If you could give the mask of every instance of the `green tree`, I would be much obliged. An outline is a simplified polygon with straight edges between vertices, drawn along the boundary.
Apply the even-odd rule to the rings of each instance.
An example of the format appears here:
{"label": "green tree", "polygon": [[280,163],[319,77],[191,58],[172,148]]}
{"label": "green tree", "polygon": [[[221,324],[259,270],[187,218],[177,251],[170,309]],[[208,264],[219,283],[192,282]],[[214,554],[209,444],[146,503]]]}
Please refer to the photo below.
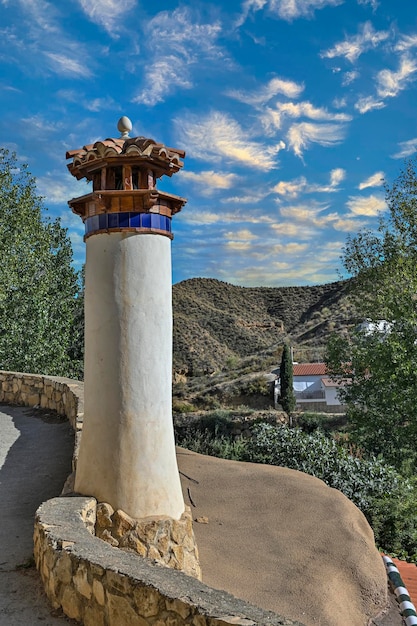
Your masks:
{"label": "green tree", "polygon": [[41,198],[36,193],[35,180],[30,174],[26,165],[19,162],[16,155],[0,148],[0,369],[25,371],[37,373],[61,375],[73,375],[73,370],[69,347],[80,338],[74,326],[74,318],[79,286],[77,274],[72,266],[72,249],[67,233],[58,220],[53,221],[44,218]]}
{"label": "green tree", "polygon": [[289,415],[295,410],[296,402],[293,386],[293,366],[291,348],[285,343],[283,350],[280,367],[280,402],[284,411]]}
{"label": "green tree", "polygon": [[343,265],[352,278],[350,282],[350,292],[360,319],[367,320],[367,325],[356,326],[345,336],[333,336],[328,345],[326,360],[328,369],[332,376],[345,378],[349,382],[341,393],[342,399],[347,405],[347,412],[353,439],[373,454],[380,454],[399,467],[406,461],[415,466],[417,445],[417,180],[414,162],[410,161],[392,186],[386,189],[388,213],[380,218],[379,227],[376,232],[364,230],[349,238],[343,252]]}

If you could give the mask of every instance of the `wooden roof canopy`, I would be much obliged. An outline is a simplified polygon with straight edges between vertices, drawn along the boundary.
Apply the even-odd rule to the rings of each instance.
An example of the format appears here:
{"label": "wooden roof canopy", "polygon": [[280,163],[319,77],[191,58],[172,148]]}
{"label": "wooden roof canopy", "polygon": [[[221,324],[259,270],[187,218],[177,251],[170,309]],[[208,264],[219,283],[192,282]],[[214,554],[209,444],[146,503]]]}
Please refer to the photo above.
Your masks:
{"label": "wooden roof canopy", "polygon": [[132,211],[149,211],[158,212],[170,217],[180,211],[186,200],[178,196],[156,190],[156,180],[164,175],[171,176],[182,168],[184,164],[182,160],[185,156],[185,151],[168,147],[149,138],[141,136],[130,138],[128,134],[133,125],[127,117],[121,117],[118,123],[118,129],[121,133],[121,137],[101,140],[79,149],[67,151],[66,158],[72,160],[67,166],[72,175],[78,180],[85,178],[93,183],[92,193],[70,200],[69,204],[73,211],[84,219],[105,212]]}
{"label": "wooden roof canopy", "polygon": [[140,136],[133,138],[110,138],[87,145],[80,149],[72,150],[66,153],[66,159],[74,159],[67,166],[72,175],[79,180],[85,177],[90,181],[95,172],[106,164],[120,165],[125,164],[135,165],[141,168],[151,168],[155,173],[156,178],[166,175],[171,176],[182,168],[184,164],[182,160],[185,155],[185,151],[168,147],[161,143],[157,143],[152,139]]}

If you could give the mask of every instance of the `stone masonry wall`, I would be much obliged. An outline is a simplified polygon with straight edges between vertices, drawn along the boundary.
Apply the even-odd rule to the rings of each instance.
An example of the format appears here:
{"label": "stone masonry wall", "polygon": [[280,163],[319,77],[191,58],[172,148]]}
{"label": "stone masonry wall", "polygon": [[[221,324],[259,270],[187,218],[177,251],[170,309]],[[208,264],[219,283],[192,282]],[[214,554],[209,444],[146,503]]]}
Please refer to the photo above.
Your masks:
{"label": "stone masonry wall", "polygon": [[[210,626],[238,625],[243,626],[304,626],[299,623],[243,602],[224,592],[210,588],[195,578],[128,551],[119,550],[94,535],[97,513],[97,501],[93,498],[72,496],[51,499],[40,506],[36,514],[34,533],[34,557],[46,593],[53,607],[61,607],[67,616],[87,626]],[[77,448],[83,422],[83,384],[70,379],[12,372],[0,372],[0,403],[39,407],[54,410],[68,418],[76,434],[76,446],[73,459],[73,470],[76,466]]]}

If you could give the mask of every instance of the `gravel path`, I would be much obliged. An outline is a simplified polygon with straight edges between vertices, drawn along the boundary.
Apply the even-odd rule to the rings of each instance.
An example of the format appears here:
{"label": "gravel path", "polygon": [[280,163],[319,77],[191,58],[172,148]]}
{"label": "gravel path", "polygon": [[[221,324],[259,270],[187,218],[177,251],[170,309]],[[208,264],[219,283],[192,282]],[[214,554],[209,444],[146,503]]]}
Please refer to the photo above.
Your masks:
{"label": "gravel path", "polygon": [[0,503],[1,508],[0,539],[0,626],[31,626],[41,622],[44,626],[56,626],[75,623],[52,609],[43,593],[39,577],[33,563],[33,547],[32,538],[35,511],[43,501],[59,495],[66,478],[70,472],[73,447],[73,433],[68,423],[47,412],[27,408],[0,406]]}

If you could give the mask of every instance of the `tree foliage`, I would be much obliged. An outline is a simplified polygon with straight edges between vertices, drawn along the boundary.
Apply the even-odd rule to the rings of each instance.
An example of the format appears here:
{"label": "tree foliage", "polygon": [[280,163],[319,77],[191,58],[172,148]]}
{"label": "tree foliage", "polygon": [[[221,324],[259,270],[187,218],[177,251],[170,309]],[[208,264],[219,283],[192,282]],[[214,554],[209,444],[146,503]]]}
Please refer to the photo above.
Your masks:
{"label": "tree foliage", "polygon": [[326,357],[328,369],[333,376],[346,378],[349,382],[342,393],[342,399],[347,405],[353,437],[373,454],[381,454],[399,467],[405,459],[416,461],[417,439],[417,180],[414,162],[410,161],[392,186],[386,189],[387,214],[381,217],[378,230],[374,232],[365,230],[348,239],[344,249],[343,266],[352,275],[351,292],[359,316],[368,322],[367,326],[357,326],[346,336],[334,336],[329,343]]}
{"label": "tree foliage", "polygon": [[74,364],[70,354],[70,347],[82,341],[74,325],[79,284],[77,274],[72,266],[72,249],[67,233],[58,220],[45,219],[41,198],[36,194],[35,180],[30,174],[26,165],[19,162],[15,155],[4,149],[0,149],[0,369],[25,371],[45,374],[74,375]]}
{"label": "tree foliage", "polygon": [[293,364],[291,350],[289,346],[285,343],[282,355],[280,367],[280,402],[283,409],[286,413],[290,414],[295,410],[296,401],[293,386]]}

